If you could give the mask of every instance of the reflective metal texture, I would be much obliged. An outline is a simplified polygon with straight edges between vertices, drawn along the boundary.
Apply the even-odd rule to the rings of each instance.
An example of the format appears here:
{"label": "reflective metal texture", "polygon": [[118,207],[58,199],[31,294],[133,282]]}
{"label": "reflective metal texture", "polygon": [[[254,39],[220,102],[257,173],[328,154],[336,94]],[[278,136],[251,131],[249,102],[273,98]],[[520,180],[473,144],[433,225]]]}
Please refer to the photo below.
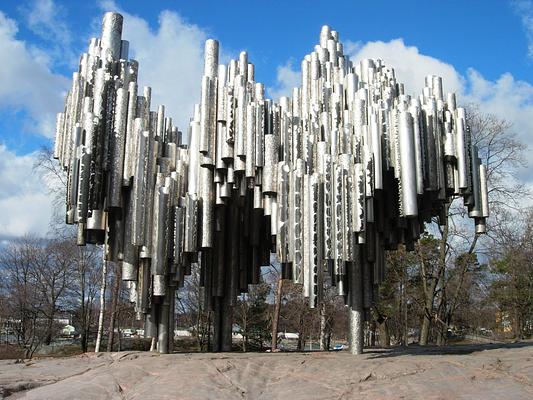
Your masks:
{"label": "reflective metal texture", "polygon": [[254,81],[254,67],[245,51],[227,65],[219,65],[219,46],[217,40],[206,41],[203,77],[199,85],[200,99],[189,125],[186,145],[162,106],[151,112],[151,88],[138,92],[138,62],[128,59],[128,42],[122,40],[122,15],[107,12],[104,16],[101,39],[91,39],[88,52],[83,54],[63,111],[57,117],[54,156],[68,173],[66,223],[78,225],[78,244],[102,243],[109,247],[108,258],[120,264],[139,318],[146,322],[146,335],[157,338],[159,352],[172,352],[175,293],[194,263],[200,263],[206,305],[214,314],[213,350],[231,350],[231,322],[236,296],[260,280],[261,266],[269,265],[271,252],[276,254],[285,278],[299,282],[311,308],[320,302],[325,281],[329,281],[350,307],[350,334],[353,353],[362,352],[362,324],[369,315],[377,288],[384,276],[384,251],[403,243],[412,248],[430,217],[439,215],[452,197],[462,196],[479,233],[485,232],[485,220],[489,215],[486,171],[471,140],[464,109],[456,107],[455,94],[444,94],[442,78],[428,75],[421,96],[410,98],[396,79],[394,71],[380,60],[363,60],[355,65],[343,52],[338,33],[325,26],[320,33],[320,43],[303,59],[301,86],[278,102],[265,98],[263,84]]}

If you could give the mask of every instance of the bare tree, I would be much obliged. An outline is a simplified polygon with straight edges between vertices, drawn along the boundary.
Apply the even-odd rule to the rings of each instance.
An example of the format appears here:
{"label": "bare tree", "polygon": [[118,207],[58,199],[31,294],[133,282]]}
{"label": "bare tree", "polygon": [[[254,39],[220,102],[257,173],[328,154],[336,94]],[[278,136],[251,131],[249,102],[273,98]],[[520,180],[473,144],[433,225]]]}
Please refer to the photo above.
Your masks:
{"label": "bare tree", "polygon": [[280,330],[298,333],[297,350],[305,350],[306,339],[313,333],[313,327],[318,327],[317,334],[319,329],[319,316],[317,310],[309,308],[309,300],[303,296],[301,285],[292,282],[287,280],[284,291],[284,299],[281,311],[280,322]]}
{"label": "bare tree", "polygon": [[[480,234],[473,232],[471,226],[464,223],[465,209],[458,204],[457,198],[447,207],[445,220],[435,220],[433,231],[438,239],[439,259],[436,271],[421,270],[423,282],[431,282],[424,288],[425,300],[425,310],[421,328],[420,345],[427,344],[432,320],[437,322],[440,334],[436,337],[439,344],[446,342],[446,333],[458,306],[464,283],[468,281],[467,275],[475,272],[478,265],[473,254],[478,247]],[[476,105],[468,105],[466,109],[467,121],[472,137],[473,143],[478,147],[479,155],[487,169],[487,182],[489,193],[489,206],[492,214],[489,220],[487,246],[494,240],[497,227],[506,211],[518,207],[518,200],[529,194],[525,187],[515,177],[519,168],[525,166],[524,154],[526,147],[516,137],[509,122],[494,115],[482,112]],[[451,282],[455,287],[451,293],[447,290]]]}
{"label": "bare tree", "polygon": [[347,309],[342,298],[337,293],[337,289],[331,285],[329,279],[325,283],[322,297],[318,304],[319,332],[319,337],[320,349],[326,351],[330,350],[331,346],[331,339],[335,331],[338,334],[346,332],[346,319]]}
{"label": "bare tree", "polygon": [[103,336],[104,319],[105,307],[105,298],[107,287],[107,262],[105,259],[105,251],[102,251],[102,273],[100,291],[100,305],[98,321],[98,326],[96,342],[95,347],[95,352],[100,352],[100,347],[102,342]]}
{"label": "bare tree", "polygon": [[491,114],[482,112],[477,105],[470,104],[466,108],[467,123],[470,128],[473,142],[478,148],[480,157],[487,168],[487,175],[490,207],[493,214],[511,207],[518,207],[520,198],[531,195],[525,185],[515,177],[519,169],[527,165],[524,155],[528,147],[520,141],[512,130],[512,124],[508,121]]}
{"label": "bare tree", "polygon": [[29,358],[41,343],[43,338],[37,338],[38,329],[36,326],[38,319],[38,306],[35,296],[34,282],[32,278],[32,268],[31,259],[33,258],[32,254],[36,246],[36,239],[29,237],[25,237],[8,244],[1,256],[2,273],[5,280],[7,313],[8,317],[11,321],[16,331],[18,344],[25,349],[25,357]]}
{"label": "bare tree", "polygon": [[114,335],[115,327],[115,323],[118,322],[118,306],[120,294],[121,280],[121,269],[118,263],[113,263],[113,279],[111,305],[110,315],[109,322],[109,330],[107,346],[107,351],[110,352],[113,350]]}
{"label": "bare tree", "polygon": [[200,351],[207,351],[210,333],[209,314],[205,308],[204,299],[204,291],[200,284],[200,274],[198,264],[193,264],[190,276],[186,278],[184,288],[179,291],[177,307],[178,313],[184,316],[187,324],[187,328],[192,328],[193,333]]}
{"label": "bare tree", "polygon": [[74,257],[72,260],[73,266],[71,272],[71,282],[69,288],[69,300],[72,313],[80,328],[80,339],[82,351],[87,353],[91,331],[95,325],[95,316],[97,311],[96,300],[99,291],[101,274],[100,251],[96,246],[88,246],[80,247],[70,244],[74,249]]}
{"label": "bare tree", "polygon": [[524,217],[522,221],[507,225],[508,233],[507,237],[512,239],[501,244],[500,248],[495,252],[491,262],[491,269],[495,276],[490,285],[490,296],[497,306],[500,314],[500,320],[510,322],[514,336],[519,339],[533,335],[533,210],[523,210]]}
{"label": "bare tree", "polygon": [[[53,150],[49,147],[43,147],[39,153],[34,168],[35,170],[43,173],[50,194],[52,195],[54,207],[54,212],[50,224],[50,228],[51,232],[54,237],[62,237],[74,241],[75,233],[72,227],[64,224],[64,200],[67,187],[67,179],[66,172],[53,157]],[[101,270],[102,276],[100,290],[100,308],[98,322],[99,323],[96,342],[95,351],[99,352],[103,334],[103,330],[105,306],[105,299],[107,287],[107,263],[104,258]]]}
{"label": "bare tree", "polygon": [[54,323],[58,313],[64,305],[70,265],[68,252],[61,241],[50,241],[26,236],[8,244],[0,258],[0,264],[2,275],[5,280],[6,313],[16,327],[19,345],[24,348],[26,357],[31,357],[36,350],[43,344],[50,344],[57,332],[57,328]]}
{"label": "bare tree", "polygon": [[278,327],[281,308],[282,297],[283,289],[283,280],[280,275],[277,280],[276,295],[275,299],[274,310],[272,320],[272,335],[271,348],[272,352],[277,351],[278,331]]}
{"label": "bare tree", "polygon": [[53,158],[53,152],[52,148],[48,146],[44,146],[39,151],[33,168],[37,173],[42,174],[45,185],[52,200],[52,216],[49,222],[50,236],[57,238],[68,238],[75,237],[75,227],[65,224],[65,196],[67,188],[67,174],[58,161]]}
{"label": "bare tree", "polygon": [[423,315],[424,306],[423,295],[421,295],[420,267],[419,260],[418,245],[414,252],[407,252],[404,246],[399,246],[397,250],[386,252],[387,273],[384,280],[379,289],[379,300],[375,307],[375,313],[380,324],[380,344],[385,347],[391,344],[398,344],[404,346],[409,344],[409,331],[413,328],[419,326],[419,316]]}
{"label": "bare tree", "polygon": [[238,299],[234,310],[235,314],[235,323],[239,325],[241,333],[243,337],[242,345],[243,351],[248,351],[252,349],[257,349],[262,350],[264,342],[270,338],[271,334],[271,313],[270,306],[267,302],[267,298],[271,293],[271,285],[262,281],[258,284],[249,286],[248,292],[241,295]]}
{"label": "bare tree", "polygon": [[64,306],[65,296],[71,275],[71,268],[73,256],[72,247],[63,241],[59,240],[47,242],[46,246],[36,248],[31,261],[33,265],[32,272],[34,275],[35,286],[41,307],[41,313],[46,322],[46,335],[44,341],[46,345],[50,344],[55,333],[54,322],[58,313]]}

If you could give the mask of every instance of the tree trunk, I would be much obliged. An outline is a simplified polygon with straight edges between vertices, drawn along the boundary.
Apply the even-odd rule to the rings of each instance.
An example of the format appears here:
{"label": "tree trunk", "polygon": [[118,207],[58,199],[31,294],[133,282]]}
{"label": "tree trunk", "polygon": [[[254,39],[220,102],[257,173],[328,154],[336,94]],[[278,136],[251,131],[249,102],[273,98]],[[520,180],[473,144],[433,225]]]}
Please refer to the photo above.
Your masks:
{"label": "tree trunk", "polygon": [[436,344],[437,346],[441,346],[444,345],[444,338],[443,327],[441,326],[439,326],[437,332]]}
{"label": "tree trunk", "polygon": [[86,309],[85,290],[84,277],[80,278],[81,284],[81,293],[80,297],[81,303],[81,308],[80,319],[82,324],[81,328],[80,339],[82,352],[87,352],[88,332],[88,323],[89,325]]}
{"label": "tree trunk", "polygon": [[445,315],[447,307],[447,295],[446,291],[447,287],[446,276],[446,272],[447,250],[449,234],[449,205],[445,206],[446,219],[445,224],[441,232],[441,237],[439,247],[439,273],[438,278],[440,285],[441,292],[440,293],[440,303],[436,313],[437,317],[440,319],[437,331],[437,345],[440,346],[444,345],[446,341],[447,327],[444,322],[446,318]]}
{"label": "tree trunk", "polygon": [[441,310],[441,314],[439,322],[439,327],[437,341],[437,345],[439,346],[443,346],[447,344],[448,340],[448,330],[451,323],[451,312],[447,312],[446,310]]}
{"label": "tree trunk", "polygon": [[376,323],[373,319],[370,325],[370,346],[374,347],[376,344]]}
{"label": "tree trunk", "polygon": [[87,352],[87,335],[85,329],[83,329],[81,333],[80,342],[81,340],[81,347],[83,353]]}
{"label": "tree trunk", "polygon": [[85,303],[84,289],[82,287],[81,306],[81,313],[80,317],[81,323],[80,341],[81,349],[83,353],[87,352],[88,348],[88,336],[89,326],[88,317],[86,312]]}
{"label": "tree trunk", "polygon": [[385,320],[380,324],[379,325],[379,340],[380,346],[385,347],[385,348],[390,347],[390,335],[387,320]]}
{"label": "tree trunk", "polygon": [[98,330],[96,342],[95,347],[95,352],[100,352],[100,347],[102,339],[103,333],[104,318],[105,306],[105,296],[107,280],[107,262],[105,259],[105,246],[102,251],[103,255],[102,281],[101,285],[100,294],[100,307],[98,323]]}
{"label": "tree trunk", "polygon": [[122,351],[122,340],[120,320],[120,313],[117,312],[116,318],[117,334],[117,338],[118,346],[117,351]]}
{"label": "tree trunk", "polygon": [[280,275],[280,279],[278,281],[276,299],[275,307],[272,322],[272,333],[271,348],[272,352],[277,351],[277,346],[278,328],[279,320],[281,305],[282,292],[283,280]]}
{"label": "tree trunk", "polygon": [[298,337],[297,350],[301,351],[305,349],[305,339],[304,335],[305,335],[303,327],[304,321],[303,322],[303,317],[304,316],[300,315],[299,326],[298,333]]}
{"label": "tree trunk", "polygon": [[327,320],[326,305],[324,301],[323,300],[320,304],[320,346],[321,350],[325,351],[329,351],[329,346],[327,340],[327,331],[328,327]]}
{"label": "tree trunk", "polygon": [[[423,346],[427,345],[429,340],[429,334],[431,325],[431,321],[433,313],[433,305],[435,301],[435,296],[438,279],[434,279],[432,283],[429,288],[424,288],[425,304],[423,319],[422,324],[420,332],[420,336],[419,345]],[[423,279],[426,280],[426,273],[423,273]],[[437,276],[438,278],[440,275],[440,270]]]}
{"label": "tree trunk", "polygon": [[201,304],[198,304],[198,306],[196,318],[196,328],[195,326],[197,344],[201,352],[205,351],[204,350],[205,333],[204,324],[204,320],[203,318]]}
{"label": "tree trunk", "polygon": [[424,346],[428,344],[429,332],[431,322],[430,318],[429,311],[426,306],[424,312],[423,319],[421,328],[420,333],[419,345]]}
{"label": "tree trunk", "polygon": [[53,313],[52,315],[49,319],[48,317],[47,326],[47,331],[45,339],[45,345],[50,345],[52,341],[52,334],[54,318]]}
{"label": "tree trunk", "polygon": [[212,313],[211,311],[207,311],[207,347],[208,351],[212,351],[212,345],[211,341],[212,337],[211,330],[212,323],[211,322],[212,317]]}
{"label": "tree trunk", "polygon": [[[403,328],[402,332],[403,338],[403,346],[408,346],[409,344],[408,320],[408,315],[407,302],[405,298],[405,285],[404,283],[404,288],[402,294],[403,300],[402,298],[403,304],[403,325],[402,323]],[[400,317],[401,319],[401,315],[400,313]]]}
{"label": "tree trunk", "polygon": [[523,339],[522,334],[522,323],[520,313],[521,312],[517,310],[515,313],[516,317],[515,318],[515,335],[514,335],[517,340],[521,340]]}
{"label": "tree trunk", "polygon": [[107,352],[113,352],[114,336],[115,323],[117,316],[117,310],[118,300],[120,293],[121,269],[118,263],[114,263],[114,272],[113,289],[111,303],[111,308],[109,326],[109,333],[107,345]]}

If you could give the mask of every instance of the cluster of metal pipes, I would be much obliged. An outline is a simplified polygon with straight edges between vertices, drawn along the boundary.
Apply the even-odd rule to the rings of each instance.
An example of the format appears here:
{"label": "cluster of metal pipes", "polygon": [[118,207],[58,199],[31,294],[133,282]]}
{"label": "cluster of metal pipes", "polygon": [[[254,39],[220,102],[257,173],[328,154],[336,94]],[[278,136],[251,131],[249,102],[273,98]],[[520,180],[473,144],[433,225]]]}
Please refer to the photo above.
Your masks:
{"label": "cluster of metal pipes", "polygon": [[175,292],[195,263],[200,263],[206,306],[214,315],[213,351],[231,351],[233,308],[238,295],[260,281],[261,267],[269,264],[271,252],[275,252],[284,278],[301,284],[311,308],[320,303],[325,281],[333,285],[349,307],[352,352],[362,352],[364,321],[368,319],[378,286],[385,275],[384,251],[403,243],[411,250],[430,218],[442,215],[452,197],[462,196],[479,233],[484,232],[488,208],[486,172],[472,144],[463,109],[456,106],[455,94],[444,94],[441,77],[429,76],[420,97],[407,96],[392,70],[378,60],[364,60],[354,65],[345,54],[337,33],[325,25],[320,34],[320,42],[301,64],[302,84],[277,102],[265,98],[263,84],[254,81],[254,68],[244,51],[227,65],[218,64],[218,41],[206,41],[204,73],[201,84],[201,101],[195,108],[188,130],[188,144],[182,143],[182,136],[162,107],[150,112],[150,87],[137,94],[138,62],[128,59],[128,43],[121,38],[123,18],[117,13],[104,15],[101,39],[92,39],[87,53],[83,54],[63,111],[58,116],[54,155],[68,172],[67,223],[78,225],[78,244],[105,243],[107,260],[122,264],[122,279],[126,281],[139,318],[145,320],[145,335],[157,338],[159,352],[172,352]]}

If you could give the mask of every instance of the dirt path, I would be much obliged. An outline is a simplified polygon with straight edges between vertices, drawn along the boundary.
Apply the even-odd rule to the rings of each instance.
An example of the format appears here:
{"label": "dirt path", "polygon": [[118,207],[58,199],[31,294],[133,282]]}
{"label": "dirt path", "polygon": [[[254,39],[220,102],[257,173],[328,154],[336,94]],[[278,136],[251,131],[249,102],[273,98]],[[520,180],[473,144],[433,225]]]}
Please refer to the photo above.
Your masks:
{"label": "dirt path", "polygon": [[443,399],[533,399],[533,342],[510,345],[475,345],[440,348],[416,348],[388,350],[372,350],[361,356],[352,356],[346,352],[330,353],[278,353],[274,354],[240,353],[158,355],[152,353],[132,352],[89,354],[69,358],[45,359],[24,363],[0,360],[0,398],[21,399],[288,399]]}

